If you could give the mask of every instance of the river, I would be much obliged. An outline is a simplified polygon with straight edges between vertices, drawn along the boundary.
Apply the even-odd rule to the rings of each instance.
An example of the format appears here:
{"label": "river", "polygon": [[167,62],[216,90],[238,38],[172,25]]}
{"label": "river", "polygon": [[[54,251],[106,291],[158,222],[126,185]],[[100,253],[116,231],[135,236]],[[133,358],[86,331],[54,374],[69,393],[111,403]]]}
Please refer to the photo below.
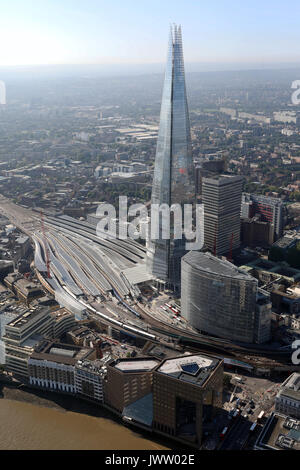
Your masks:
{"label": "river", "polygon": [[0,450],[16,450],[92,450],[121,450],[125,449],[134,450],[159,450],[168,448],[154,442],[109,418],[92,416],[75,412],[45,407],[39,405],[3,398],[0,402]]}

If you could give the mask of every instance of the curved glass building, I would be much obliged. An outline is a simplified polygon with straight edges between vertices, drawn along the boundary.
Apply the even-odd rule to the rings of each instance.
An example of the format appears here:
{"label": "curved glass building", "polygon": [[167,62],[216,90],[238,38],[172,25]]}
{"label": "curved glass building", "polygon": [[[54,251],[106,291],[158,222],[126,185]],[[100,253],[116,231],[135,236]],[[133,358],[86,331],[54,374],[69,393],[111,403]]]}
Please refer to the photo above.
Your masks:
{"label": "curved glass building", "polygon": [[240,342],[251,343],[256,342],[256,300],[258,288],[257,280],[248,274],[227,261],[222,260],[209,253],[191,251],[183,257],[181,279],[182,284],[181,293],[181,313],[195,328],[210,335]]}
{"label": "curved glass building", "polygon": [[[167,61],[162,99],[160,118],[160,124],[157,144],[151,204],[166,204],[170,207],[174,204],[195,203],[195,190],[194,169],[192,157],[190,127],[185,81],[181,31],[181,26],[171,26]],[[149,239],[147,249],[147,269],[155,277],[164,281],[173,286],[180,285],[180,259],[185,253],[185,240],[174,240],[174,229],[171,216],[170,230],[171,234],[170,239],[164,239],[162,233],[163,216],[159,217],[158,239]]]}

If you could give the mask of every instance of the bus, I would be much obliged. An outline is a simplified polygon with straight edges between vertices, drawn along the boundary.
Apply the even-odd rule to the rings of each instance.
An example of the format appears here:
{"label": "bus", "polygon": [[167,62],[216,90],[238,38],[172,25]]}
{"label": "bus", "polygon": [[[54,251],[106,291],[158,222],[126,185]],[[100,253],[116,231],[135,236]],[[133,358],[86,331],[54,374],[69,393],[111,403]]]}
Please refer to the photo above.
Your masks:
{"label": "bus", "polygon": [[220,439],[222,439],[223,440],[228,430],[228,426],[227,428],[226,426],[220,434]]}
{"label": "bus", "polygon": [[257,423],[255,422],[251,425],[250,430],[250,432],[253,432],[255,429],[257,425]]}
{"label": "bus", "polygon": [[263,419],[265,414],[264,411],[261,411],[258,416],[257,421],[259,423],[261,423]]}

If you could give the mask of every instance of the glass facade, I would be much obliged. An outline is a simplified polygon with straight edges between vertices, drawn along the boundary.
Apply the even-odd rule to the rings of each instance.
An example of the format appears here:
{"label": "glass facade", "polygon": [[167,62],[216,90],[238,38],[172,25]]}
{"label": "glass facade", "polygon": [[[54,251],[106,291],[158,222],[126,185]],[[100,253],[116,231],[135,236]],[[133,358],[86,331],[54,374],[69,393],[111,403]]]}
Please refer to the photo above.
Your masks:
{"label": "glass facade", "polygon": [[[186,203],[194,203],[195,198],[194,168],[192,159],[190,127],[188,108],[186,93],[181,31],[180,26],[171,26],[167,61],[160,116],[160,124],[157,144],[151,204],[166,204],[170,207],[176,203],[182,205]],[[170,230],[171,234],[170,239],[163,239],[161,235],[162,231],[162,217],[159,221],[159,238],[155,240],[149,240],[147,250],[147,265],[149,272],[159,279],[163,280],[174,286],[178,286],[180,282],[180,259],[185,253],[185,241],[174,239],[174,227],[172,227],[172,218]]]}
{"label": "glass facade", "polygon": [[255,321],[257,286],[257,280],[227,261],[220,260],[209,253],[190,252],[182,259],[182,294],[181,298],[182,316],[188,320],[195,328],[211,335],[235,341],[249,343],[255,342]]}

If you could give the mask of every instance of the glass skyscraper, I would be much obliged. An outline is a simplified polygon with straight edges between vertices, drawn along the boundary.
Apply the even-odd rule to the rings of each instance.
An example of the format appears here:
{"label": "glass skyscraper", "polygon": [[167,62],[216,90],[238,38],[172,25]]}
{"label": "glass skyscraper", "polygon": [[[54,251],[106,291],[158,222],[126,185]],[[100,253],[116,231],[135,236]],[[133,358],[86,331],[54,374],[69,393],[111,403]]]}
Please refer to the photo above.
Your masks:
{"label": "glass skyscraper", "polygon": [[[256,300],[258,289],[258,281],[247,273],[227,261],[219,259],[210,253],[196,252],[189,252],[182,260],[181,315],[194,327],[201,331],[211,335],[239,342],[254,343],[256,333],[261,325],[263,316],[268,316],[268,312],[264,313],[262,309],[259,313],[256,327]],[[269,315],[269,325],[271,316]]]}
{"label": "glass skyscraper", "polygon": [[[195,202],[195,190],[194,169],[192,157],[190,127],[185,81],[181,26],[171,25],[167,62],[162,99],[160,118],[160,124],[157,144],[151,204],[166,204],[170,207],[176,203],[181,205]],[[174,227],[171,219],[170,230],[171,234],[170,239],[162,239],[162,216],[159,221],[159,238],[155,240],[149,239],[147,249],[147,269],[155,277],[166,282],[174,287],[178,287],[180,282],[180,261],[185,252],[185,240],[174,240]]]}

